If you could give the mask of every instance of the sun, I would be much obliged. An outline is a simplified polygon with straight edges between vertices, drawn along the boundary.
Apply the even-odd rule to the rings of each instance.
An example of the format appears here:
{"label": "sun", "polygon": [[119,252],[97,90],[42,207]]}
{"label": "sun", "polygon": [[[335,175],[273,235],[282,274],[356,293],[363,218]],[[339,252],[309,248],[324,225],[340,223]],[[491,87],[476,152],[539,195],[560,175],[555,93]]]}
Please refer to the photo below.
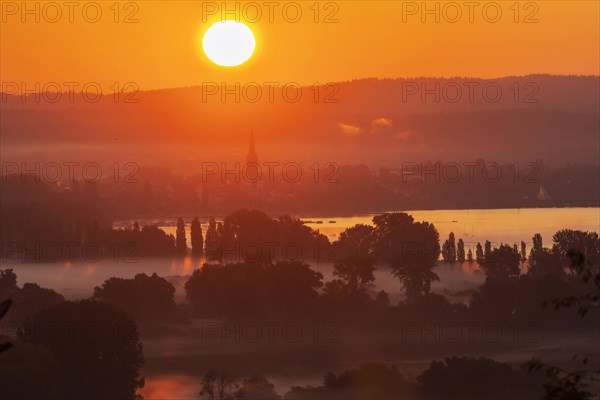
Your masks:
{"label": "sun", "polygon": [[202,43],[204,52],[209,59],[214,63],[220,66],[229,67],[239,66],[248,60],[254,52],[256,45],[256,41],[253,33],[251,29],[243,23],[231,20],[217,22],[210,26],[204,35]]}

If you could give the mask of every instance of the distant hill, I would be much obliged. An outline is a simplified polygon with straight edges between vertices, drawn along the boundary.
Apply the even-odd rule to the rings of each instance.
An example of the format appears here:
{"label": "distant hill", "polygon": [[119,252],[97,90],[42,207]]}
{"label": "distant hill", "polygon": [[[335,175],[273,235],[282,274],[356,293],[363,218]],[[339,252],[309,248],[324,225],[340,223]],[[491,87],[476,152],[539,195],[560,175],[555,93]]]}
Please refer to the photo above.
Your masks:
{"label": "distant hill", "polygon": [[49,102],[43,94],[38,102],[33,94],[24,100],[18,96],[2,94],[1,112],[2,157],[6,159],[45,159],[50,151],[53,156],[76,161],[85,147],[85,159],[104,160],[126,159],[141,162],[170,162],[184,166],[199,160],[240,160],[245,153],[250,131],[254,132],[260,161],[288,159],[305,162],[323,160],[392,166],[404,161],[436,160],[457,161],[479,158],[507,161],[532,161],[541,158],[554,165],[572,162],[599,163],[600,107],[600,76],[568,76],[530,75],[495,79],[460,78],[452,79],[421,78],[415,79],[366,79],[298,89],[291,86],[285,89],[253,85],[239,86],[222,99],[220,85],[139,92],[132,96],[138,103],[115,103],[112,95],[104,96],[98,103],[92,103],[77,94],[72,102],[65,93],[57,103]]}

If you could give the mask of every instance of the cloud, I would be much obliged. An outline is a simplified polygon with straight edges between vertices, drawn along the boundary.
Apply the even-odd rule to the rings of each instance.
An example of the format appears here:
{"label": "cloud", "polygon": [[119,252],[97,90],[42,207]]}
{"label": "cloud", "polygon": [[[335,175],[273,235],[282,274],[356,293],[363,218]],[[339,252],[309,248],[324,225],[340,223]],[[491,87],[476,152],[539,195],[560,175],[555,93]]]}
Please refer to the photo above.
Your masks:
{"label": "cloud", "polygon": [[383,117],[379,117],[374,119],[370,121],[370,124],[363,128],[361,126],[343,123],[338,123],[338,129],[344,134],[348,136],[358,136],[364,133],[373,134],[392,134],[392,129],[393,123],[391,119]]}
{"label": "cloud", "polygon": [[393,125],[391,119],[383,117],[379,117],[381,118],[377,118],[371,121],[371,125],[374,126],[388,127]]}
{"label": "cloud", "polygon": [[391,119],[383,117],[379,117],[372,120],[371,119],[369,131],[371,134],[384,135],[392,133],[392,129],[393,123]]}
{"label": "cloud", "polygon": [[338,127],[341,132],[346,135],[351,136],[355,136],[360,135],[363,131],[364,130],[360,127],[355,125],[340,123],[338,123]]}

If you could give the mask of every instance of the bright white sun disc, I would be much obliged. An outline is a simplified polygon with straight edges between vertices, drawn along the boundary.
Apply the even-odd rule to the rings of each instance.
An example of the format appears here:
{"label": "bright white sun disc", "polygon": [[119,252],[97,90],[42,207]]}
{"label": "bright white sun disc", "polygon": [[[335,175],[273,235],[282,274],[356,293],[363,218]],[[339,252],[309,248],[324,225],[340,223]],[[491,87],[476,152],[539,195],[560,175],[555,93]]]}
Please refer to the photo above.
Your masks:
{"label": "bright white sun disc", "polygon": [[255,38],[253,32],[245,24],[235,21],[229,20],[227,21],[217,22],[210,27],[204,34],[202,45],[205,53],[208,58],[217,65],[229,67],[240,65],[249,59],[254,52],[256,44]]}

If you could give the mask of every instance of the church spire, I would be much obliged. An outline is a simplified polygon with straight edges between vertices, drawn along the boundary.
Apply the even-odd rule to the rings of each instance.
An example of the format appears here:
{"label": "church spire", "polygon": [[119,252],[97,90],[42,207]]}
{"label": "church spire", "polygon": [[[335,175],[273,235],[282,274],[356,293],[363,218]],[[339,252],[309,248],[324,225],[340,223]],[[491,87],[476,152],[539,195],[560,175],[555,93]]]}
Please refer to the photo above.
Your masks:
{"label": "church spire", "polygon": [[246,159],[247,164],[248,163],[257,163],[258,161],[255,149],[253,132],[251,131],[249,147],[248,152]]}

